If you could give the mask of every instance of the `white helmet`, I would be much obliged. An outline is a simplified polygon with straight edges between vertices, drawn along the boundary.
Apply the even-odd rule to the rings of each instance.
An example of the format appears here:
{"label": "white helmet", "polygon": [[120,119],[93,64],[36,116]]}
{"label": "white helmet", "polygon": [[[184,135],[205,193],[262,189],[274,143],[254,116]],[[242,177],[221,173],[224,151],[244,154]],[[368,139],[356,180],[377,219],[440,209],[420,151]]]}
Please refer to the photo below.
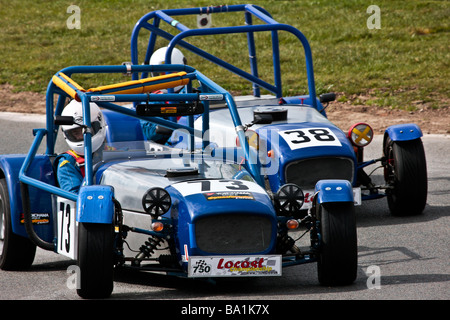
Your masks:
{"label": "white helmet", "polygon": [[[75,124],[71,125],[62,125],[61,127],[66,141],[70,148],[78,154],[84,155],[84,145],[83,128],[79,125],[83,125],[83,118],[82,103],[75,100],[72,100],[64,109],[61,115],[64,116],[73,116]],[[96,151],[103,145],[106,135],[106,124],[102,113],[100,109],[96,104],[91,102],[90,105],[90,113],[92,132],[92,152]]]}
{"label": "white helmet", "polygon": [[[152,55],[150,59],[150,65],[158,65],[165,64],[165,58],[168,47],[164,47],[155,51]],[[187,61],[183,54],[179,49],[173,47],[171,59],[171,64],[187,64]]]}
{"label": "white helmet", "polygon": [[[160,65],[165,64],[165,58],[168,47],[164,47],[155,51],[152,55],[150,59],[150,65]],[[179,49],[175,48],[173,48],[171,58],[171,64],[187,64],[187,61],[183,54]],[[182,88],[184,86],[178,86],[174,88],[174,92],[179,92]],[[165,73],[153,72],[152,71],[152,76],[158,76]]]}

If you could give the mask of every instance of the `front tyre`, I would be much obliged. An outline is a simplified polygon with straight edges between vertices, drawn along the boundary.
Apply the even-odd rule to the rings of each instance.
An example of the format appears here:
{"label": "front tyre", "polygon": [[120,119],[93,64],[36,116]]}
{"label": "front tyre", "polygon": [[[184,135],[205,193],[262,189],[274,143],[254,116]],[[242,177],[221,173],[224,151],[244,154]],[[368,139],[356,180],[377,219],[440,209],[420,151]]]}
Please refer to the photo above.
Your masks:
{"label": "front tyre", "polygon": [[406,141],[392,141],[388,139],[386,144],[385,151],[386,160],[385,167],[385,178],[387,185],[391,187],[387,197],[388,204],[391,214],[397,216],[407,216],[418,215],[422,213],[425,207],[427,198],[427,170],[425,153],[421,139]]}
{"label": "front tyre", "polygon": [[113,258],[113,250],[114,234],[112,225],[108,224],[90,223],[79,223],[78,256],[78,265],[80,269],[80,283],[77,290],[78,295],[83,298],[95,299],[102,298],[106,298],[110,296],[113,290],[113,271],[114,267]]}
{"label": "front tyre", "polygon": [[11,212],[7,186],[5,179],[0,179],[0,269],[5,270],[21,270],[29,268],[32,264],[35,258],[36,246],[31,240],[13,233],[11,217]]}
{"label": "front tyre", "polygon": [[353,202],[336,202],[320,204],[318,208],[319,212],[321,243],[317,266],[318,268],[318,278],[321,285],[328,286],[349,285],[355,281],[357,274],[357,236],[355,210]]}

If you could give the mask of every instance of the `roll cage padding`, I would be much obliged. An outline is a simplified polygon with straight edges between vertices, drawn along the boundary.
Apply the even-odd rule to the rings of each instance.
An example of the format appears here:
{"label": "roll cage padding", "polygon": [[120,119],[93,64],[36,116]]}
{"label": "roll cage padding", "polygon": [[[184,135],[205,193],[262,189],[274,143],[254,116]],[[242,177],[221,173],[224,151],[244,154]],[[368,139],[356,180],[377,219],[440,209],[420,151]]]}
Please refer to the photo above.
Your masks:
{"label": "roll cage padding", "polygon": [[189,83],[190,79],[186,77],[187,73],[183,71],[154,77],[152,77],[124,82],[92,88],[86,90],[64,73],[60,72],[52,78],[54,84],[73,98],[78,101],[80,101],[77,91],[97,93],[98,94],[140,94],[165,89],[173,88],[179,86],[183,86]]}
{"label": "roll cage padding", "polygon": [[[89,92],[93,92],[101,94],[140,94],[164,89],[173,88],[179,86],[184,86],[189,82],[189,78],[182,78],[188,73],[184,72],[179,72],[170,74],[136,80],[125,82],[93,88],[86,90]],[[168,82],[165,80],[172,80]]]}

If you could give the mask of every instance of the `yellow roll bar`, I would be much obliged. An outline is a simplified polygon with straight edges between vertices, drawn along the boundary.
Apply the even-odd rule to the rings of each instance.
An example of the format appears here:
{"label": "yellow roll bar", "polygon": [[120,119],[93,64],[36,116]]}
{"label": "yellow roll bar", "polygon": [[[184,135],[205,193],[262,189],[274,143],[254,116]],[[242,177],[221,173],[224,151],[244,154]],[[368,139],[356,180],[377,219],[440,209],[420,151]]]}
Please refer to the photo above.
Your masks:
{"label": "yellow roll bar", "polygon": [[53,83],[65,92],[70,96],[80,102],[77,91],[97,93],[100,94],[139,94],[186,85],[189,81],[189,78],[183,78],[187,73],[183,71],[183,72],[174,73],[137,80],[102,86],[86,90],[68,76],[61,72],[56,75],[54,75],[52,79]]}
{"label": "yellow roll bar", "polygon": [[[179,86],[184,86],[189,82],[189,78],[182,78],[188,73],[184,72],[180,72],[176,73],[172,73],[167,75],[164,75],[125,82],[93,88],[86,90],[89,92],[95,92],[100,94],[104,93],[111,94],[140,94],[164,89],[173,88]],[[162,82],[158,82],[171,79],[174,81]]]}
{"label": "yellow roll bar", "polygon": [[81,86],[66,75],[64,73],[60,72],[57,77],[55,74],[52,78],[53,83],[65,92],[78,101],[80,101],[80,100],[75,89],[70,86],[71,85],[77,89],[77,90],[85,92],[85,91]]}

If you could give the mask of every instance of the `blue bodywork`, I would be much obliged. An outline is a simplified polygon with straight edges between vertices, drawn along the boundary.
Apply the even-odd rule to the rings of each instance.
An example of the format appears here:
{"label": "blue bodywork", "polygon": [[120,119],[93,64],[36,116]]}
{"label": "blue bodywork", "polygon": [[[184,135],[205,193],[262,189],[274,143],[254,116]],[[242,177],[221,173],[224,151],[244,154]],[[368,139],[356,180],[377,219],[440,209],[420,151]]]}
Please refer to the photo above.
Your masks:
{"label": "blue bodywork", "polygon": [[418,139],[422,137],[422,132],[418,125],[414,124],[401,124],[397,125],[394,125],[387,128],[386,131],[385,135],[390,137],[391,140],[396,141],[408,141]]}
{"label": "blue bodywork", "polygon": [[[258,216],[266,218],[270,220],[272,226],[271,231],[273,236],[277,234],[277,215],[273,209],[273,205],[268,196],[264,194],[254,194],[255,199],[250,201],[243,201],[235,202],[234,205],[238,204],[239,206],[232,209],[233,205],[229,199],[209,201],[201,194],[197,194],[186,196],[181,195],[178,191],[171,186],[166,189],[171,194],[173,201],[179,205],[172,207],[171,217],[176,221],[176,230],[178,246],[182,248],[182,244],[188,244],[189,254],[193,256],[198,255],[208,255],[213,253],[200,249],[197,245],[195,232],[196,222],[202,219],[216,215],[221,212],[225,212],[229,215],[235,214],[253,216]],[[269,244],[261,251],[248,252],[248,254],[266,254],[275,253],[276,237],[272,236]],[[250,228],[247,232],[253,232]],[[215,236],[220,237],[220,235]]]}
{"label": "blue bodywork", "polygon": [[77,214],[76,221],[83,223],[91,223],[114,224],[114,205],[113,201],[114,191],[112,187],[108,186],[102,186],[95,185],[91,186],[86,186],[81,188],[77,200]]}
{"label": "blue bodywork", "polygon": [[316,185],[315,191],[318,192],[317,201],[319,203],[324,203],[347,202],[353,202],[354,197],[353,196],[351,185],[349,181],[341,180],[320,180]]}
{"label": "blue bodywork", "polygon": [[[331,154],[336,157],[347,158],[356,163],[356,159],[354,151],[351,144],[343,132],[335,126],[326,124],[320,124],[320,128],[326,128],[335,134],[341,143],[339,146],[327,146],[325,151],[323,147],[315,147],[292,150],[284,139],[279,139],[278,143],[271,143],[271,137],[268,133],[273,130],[284,131],[294,131],[295,135],[295,130],[311,128],[312,124],[318,126],[318,124],[312,123],[304,123],[292,124],[275,124],[262,127],[254,131],[259,134],[260,139],[267,141],[267,146],[268,150],[272,150],[278,156],[279,162],[279,174],[267,175],[272,190],[277,191],[283,184],[290,182],[286,180],[286,175],[282,174],[286,171],[286,167],[291,163],[304,159],[310,159],[319,158]],[[356,168],[355,166],[353,175],[354,179],[351,183],[356,182]]]}
{"label": "blue bodywork", "polygon": [[[14,233],[22,236],[27,237],[27,233],[24,226],[22,205],[20,188],[19,173],[25,159],[25,155],[2,155],[0,158],[0,169],[1,167],[0,177],[5,177],[8,188],[9,199],[12,218],[11,220]],[[46,215],[46,219],[40,223],[35,225],[35,230],[38,235],[46,241],[53,241],[54,224],[53,223],[53,209],[52,205],[51,194],[38,188],[30,188],[30,202],[33,203],[33,214],[37,213]],[[50,159],[47,155],[40,155],[35,157],[31,165],[29,176],[52,186],[55,186],[55,178]]]}

